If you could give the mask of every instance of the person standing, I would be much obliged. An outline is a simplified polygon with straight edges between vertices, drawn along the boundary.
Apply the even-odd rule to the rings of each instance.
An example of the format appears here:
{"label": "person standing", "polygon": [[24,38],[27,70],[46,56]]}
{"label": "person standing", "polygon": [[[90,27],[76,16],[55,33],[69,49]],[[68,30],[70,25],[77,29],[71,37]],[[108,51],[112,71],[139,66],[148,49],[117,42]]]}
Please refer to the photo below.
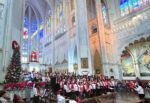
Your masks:
{"label": "person standing", "polygon": [[39,103],[39,97],[43,95],[40,93],[40,88],[38,84],[34,84],[36,85],[33,87],[33,93],[34,95],[33,99],[33,103]]}
{"label": "person standing", "polygon": [[[76,95],[75,94],[71,94],[73,95],[70,95],[70,98],[69,103],[77,103],[76,99]],[[62,103],[62,102],[61,101],[61,103]]]}
{"label": "person standing", "polygon": [[25,87],[25,91],[26,103],[30,103],[31,94],[30,90],[31,92],[30,87],[30,85],[29,87],[30,83],[33,83],[31,81],[27,81],[27,86]]}
{"label": "person standing", "polygon": [[65,92],[65,96],[68,97],[69,97],[70,93],[70,90],[67,84],[67,82],[64,83],[64,88],[63,88]]}
{"label": "person standing", "polygon": [[144,100],[145,95],[143,87],[138,84],[137,84],[134,89],[136,92],[137,90],[137,92],[139,96],[140,102],[143,102]]}
{"label": "person standing", "polygon": [[0,103],[8,103],[8,98],[9,100],[8,96],[7,96],[5,91],[3,90],[1,90],[0,93]]}
{"label": "person standing", "polygon": [[66,101],[62,91],[58,91],[57,98],[57,103],[66,103]]}

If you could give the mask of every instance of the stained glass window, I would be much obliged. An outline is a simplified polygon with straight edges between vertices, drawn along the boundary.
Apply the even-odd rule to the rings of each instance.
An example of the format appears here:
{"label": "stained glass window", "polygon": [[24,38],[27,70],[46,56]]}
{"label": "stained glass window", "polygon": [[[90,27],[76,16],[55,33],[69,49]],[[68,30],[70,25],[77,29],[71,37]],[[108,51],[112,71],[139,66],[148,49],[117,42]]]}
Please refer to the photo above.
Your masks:
{"label": "stained glass window", "polygon": [[38,29],[37,20],[36,19],[32,22],[31,27],[31,33],[33,33]]}
{"label": "stained glass window", "polygon": [[24,17],[24,28],[23,35],[23,39],[28,39],[28,35],[29,23],[29,19],[26,17]]}
{"label": "stained glass window", "polygon": [[21,62],[23,63],[27,63],[28,59],[27,56],[28,58],[27,54],[28,56],[28,49],[29,45],[28,36],[29,32],[28,34],[29,25],[29,21],[28,17],[25,16],[24,19],[24,26],[23,39],[22,49],[21,54],[22,54],[21,57]]}
{"label": "stained glass window", "polygon": [[138,5],[141,7],[143,7],[143,2],[144,4],[143,0],[138,0]]}
{"label": "stained glass window", "polygon": [[132,12],[133,11],[132,4],[132,0],[128,0],[128,2],[129,12]]}
{"label": "stained glass window", "polygon": [[29,21],[27,17],[24,17],[24,27],[27,28],[29,27]]}
{"label": "stained glass window", "polygon": [[120,3],[120,8],[121,16],[124,16],[124,7],[123,2],[124,4],[123,0],[121,0]]}
{"label": "stained glass window", "polygon": [[108,25],[109,25],[109,21],[107,8],[104,2],[102,0],[102,11],[103,21],[105,26]]}
{"label": "stained glass window", "polygon": [[107,14],[105,5],[103,3],[102,7],[102,11],[104,23],[107,23]]}
{"label": "stained glass window", "polygon": [[130,13],[129,12],[128,0],[124,0],[124,9],[125,15]]}
{"label": "stained glass window", "polygon": [[40,40],[42,38],[43,38],[43,29],[39,31]]}
{"label": "stained glass window", "polygon": [[138,4],[138,0],[132,0],[132,5],[134,10],[138,10],[139,5]]}
{"label": "stained glass window", "polygon": [[120,0],[120,10],[121,16],[124,16],[128,14],[133,12],[134,11],[140,10],[139,9],[144,7],[150,4],[150,0]]}

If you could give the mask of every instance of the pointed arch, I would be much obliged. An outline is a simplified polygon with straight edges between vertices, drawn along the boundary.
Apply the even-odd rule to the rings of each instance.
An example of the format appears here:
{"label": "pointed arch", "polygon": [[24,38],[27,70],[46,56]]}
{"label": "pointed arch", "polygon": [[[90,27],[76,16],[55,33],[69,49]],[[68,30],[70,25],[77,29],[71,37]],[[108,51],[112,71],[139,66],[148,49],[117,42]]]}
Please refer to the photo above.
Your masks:
{"label": "pointed arch", "polygon": [[99,53],[97,49],[96,50],[94,54],[94,69],[96,73],[98,73],[102,74],[102,70],[103,72],[102,67],[101,58]]}

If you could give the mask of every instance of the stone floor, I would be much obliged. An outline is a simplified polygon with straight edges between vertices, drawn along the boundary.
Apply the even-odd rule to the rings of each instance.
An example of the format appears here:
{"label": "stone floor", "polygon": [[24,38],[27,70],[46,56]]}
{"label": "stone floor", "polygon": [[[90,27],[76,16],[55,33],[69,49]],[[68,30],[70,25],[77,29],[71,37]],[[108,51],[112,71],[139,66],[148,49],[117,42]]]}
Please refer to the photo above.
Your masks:
{"label": "stone floor", "polygon": [[109,95],[102,96],[90,98],[83,101],[83,103],[137,103],[139,101],[137,96],[120,96],[120,94],[118,94],[115,96],[113,96],[109,94]]}
{"label": "stone floor", "polygon": [[[105,95],[95,97],[84,99],[82,103],[138,103],[139,102],[138,95],[129,93],[130,92],[124,91],[120,91],[118,92],[114,95],[113,95],[109,93]],[[149,91],[145,90],[146,92],[146,96],[145,97],[150,99],[150,89]],[[50,102],[50,99],[48,99],[46,103],[52,103],[56,103],[56,100],[55,102],[53,101]],[[45,103],[46,102],[39,102],[41,103]],[[150,102],[144,102],[146,103],[150,103]],[[29,102],[27,103],[31,103],[33,102]]]}
{"label": "stone floor", "polygon": [[[117,92],[115,96],[111,94],[108,94],[103,96],[95,97],[87,99],[85,99],[83,103],[138,103],[139,101],[138,95],[129,93],[127,92]],[[150,99],[150,91],[146,91],[146,97],[145,95],[146,98]],[[144,103],[150,103],[150,101],[148,102],[148,101]]]}

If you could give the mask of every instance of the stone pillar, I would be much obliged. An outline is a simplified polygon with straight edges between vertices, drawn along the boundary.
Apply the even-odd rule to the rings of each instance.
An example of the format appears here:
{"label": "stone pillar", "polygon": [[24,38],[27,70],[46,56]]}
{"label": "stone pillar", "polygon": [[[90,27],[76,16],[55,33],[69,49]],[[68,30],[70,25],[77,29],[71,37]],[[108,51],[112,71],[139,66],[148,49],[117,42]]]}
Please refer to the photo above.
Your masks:
{"label": "stone pillar", "polygon": [[133,55],[132,59],[134,60],[133,64],[134,62],[134,65],[136,77],[140,77],[140,72],[138,60],[137,56],[138,58],[136,51],[136,49],[131,49]]}
{"label": "stone pillar", "polygon": [[55,42],[56,28],[56,19],[57,21],[56,16],[56,6],[54,5],[52,10],[52,14],[51,14],[53,22],[52,27],[53,28],[52,31],[52,45],[51,43],[52,47],[52,55],[53,53],[52,58],[52,68],[54,72],[55,70],[54,71],[55,67]]}
{"label": "stone pillar", "polygon": [[[32,35],[31,30],[32,22],[31,17],[32,19],[31,15],[32,15],[31,7],[29,7],[28,12],[29,20],[29,24],[28,35]],[[31,38],[28,38],[29,43],[28,48],[28,54],[30,57],[31,51],[32,53],[31,45],[30,45],[32,42]],[[29,58],[29,62],[30,62],[30,58]],[[32,45],[34,45],[33,43]]]}
{"label": "stone pillar", "polygon": [[[4,22],[3,28],[0,28],[1,29],[0,31],[4,31],[2,33],[3,37],[1,38],[0,39],[3,40],[2,43],[3,56],[2,61],[2,66],[1,71],[2,69],[6,72],[6,68],[7,68],[10,62],[12,54],[12,41],[15,40],[19,43],[20,46],[21,41],[21,37],[23,33],[22,31],[24,30],[22,30],[23,24],[24,4],[24,0],[3,0],[5,1],[4,4],[4,11],[5,11],[3,16],[1,20],[2,20],[3,24]],[[6,73],[1,72],[0,71],[1,78],[0,82],[3,81],[5,74]]]}
{"label": "stone pillar", "polygon": [[103,73],[105,74],[109,71],[105,70],[109,68],[105,68],[107,67],[107,63],[106,65],[107,61],[106,56],[106,52],[105,37],[104,27],[102,15],[101,4],[101,0],[96,0],[96,7],[97,13],[98,27],[100,42],[100,46],[101,50],[100,48],[101,55],[100,53],[101,57],[101,58],[103,69]]}
{"label": "stone pillar", "polygon": [[72,16],[75,15],[71,13],[73,12],[71,9],[71,0],[67,0],[65,1],[66,5],[66,9],[65,16],[66,18],[65,19],[67,26],[66,24],[67,30],[67,35],[66,33],[67,37],[68,41],[67,39],[68,51],[68,72],[75,72],[74,69],[73,65],[75,64],[74,57],[74,51],[76,43],[75,37],[72,37],[76,35],[75,33],[74,35],[74,30],[75,28],[72,24]]}
{"label": "stone pillar", "polygon": [[5,75],[4,71],[6,67],[5,64],[6,59],[3,58],[6,58],[6,54],[8,54],[8,51],[5,46],[6,42],[5,44],[6,40],[6,37],[8,37],[8,34],[7,36],[5,32],[7,25],[7,20],[9,15],[8,15],[10,10],[8,10],[8,7],[10,7],[10,2],[7,1],[9,0],[0,0],[0,41],[1,39],[0,48],[0,64],[1,62],[0,68],[0,72],[1,70],[0,75],[0,82],[2,82],[4,78],[4,73]]}
{"label": "stone pillar", "polygon": [[89,43],[88,25],[88,21],[87,12],[86,0],[75,0],[76,3],[75,4],[76,21],[76,25],[77,29],[76,27],[77,37],[76,35],[77,39],[77,44],[78,60],[78,67],[77,74],[81,74],[79,75],[86,74],[90,74],[88,75],[92,74],[91,58]]}

